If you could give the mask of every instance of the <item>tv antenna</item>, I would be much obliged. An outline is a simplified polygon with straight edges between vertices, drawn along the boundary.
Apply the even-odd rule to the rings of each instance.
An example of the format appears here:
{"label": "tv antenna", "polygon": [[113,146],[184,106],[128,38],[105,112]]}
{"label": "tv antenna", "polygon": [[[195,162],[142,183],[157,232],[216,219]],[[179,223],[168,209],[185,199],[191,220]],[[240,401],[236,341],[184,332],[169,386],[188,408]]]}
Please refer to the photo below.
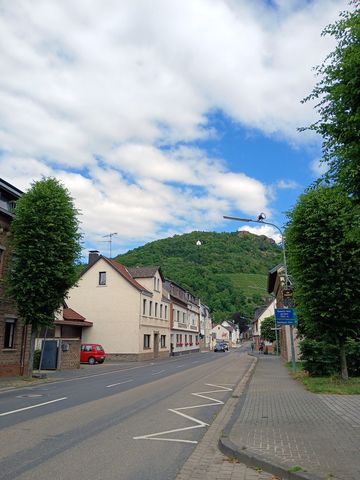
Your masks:
{"label": "tv antenna", "polygon": [[117,235],[117,232],[113,232],[109,234],[103,236],[103,238],[107,238],[108,236],[109,240],[106,240],[104,241],[109,243],[109,249],[110,253],[109,257],[111,260],[112,252],[112,237],[115,235]]}

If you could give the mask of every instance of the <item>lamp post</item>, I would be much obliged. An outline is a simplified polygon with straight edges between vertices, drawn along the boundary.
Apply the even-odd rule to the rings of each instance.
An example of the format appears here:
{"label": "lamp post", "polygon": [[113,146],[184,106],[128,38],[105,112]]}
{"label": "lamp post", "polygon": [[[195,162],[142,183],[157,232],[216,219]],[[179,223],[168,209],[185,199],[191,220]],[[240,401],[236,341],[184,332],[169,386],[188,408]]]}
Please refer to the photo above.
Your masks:
{"label": "lamp post", "polygon": [[[266,217],[265,213],[260,213],[257,219],[250,219],[234,217],[227,216],[223,216],[224,219],[246,222],[256,223],[269,225],[273,227],[279,231],[281,238],[282,247],[285,279],[285,288],[288,289],[291,287],[291,282],[288,275],[287,266],[285,244],[285,240],[283,232],[278,226],[270,222],[266,222]],[[294,374],[296,372],[296,368],[295,351],[293,329],[293,325],[290,325],[290,338],[291,348],[292,370]],[[275,328],[277,327],[275,318]]]}

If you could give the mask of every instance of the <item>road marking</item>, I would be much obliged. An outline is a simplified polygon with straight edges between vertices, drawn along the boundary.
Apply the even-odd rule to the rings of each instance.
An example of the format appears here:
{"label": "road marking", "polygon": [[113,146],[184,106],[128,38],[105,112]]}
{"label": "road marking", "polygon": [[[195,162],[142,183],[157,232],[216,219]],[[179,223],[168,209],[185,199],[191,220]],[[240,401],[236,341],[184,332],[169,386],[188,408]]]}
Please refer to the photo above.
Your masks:
{"label": "road marking", "polygon": [[220,392],[232,391],[232,388],[223,385],[205,384],[208,386],[219,388],[217,390],[213,390],[201,392],[192,393],[192,395],[212,401],[212,403],[207,403],[199,405],[195,405],[183,407],[179,407],[174,409],[167,409],[171,412],[181,416],[191,421],[195,422],[196,425],[170,430],[134,437],[133,439],[153,440],[173,442],[197,444],[197,441],[173,438],[158,438],[165,435],[173,433],[180,432],[202,428],[209,426],[210,425],[200,420],[185,414],[180,411],[191,409],[203,407],[214,406],[224,404],[224,402],[220,400],[212,398],[205,394]]}
{"label": "road marking", "polygon": [[186,364],[182,364],[175,367],[176,368],[180,368],[184,366]]}
{"label": "road marking", "polygon": [[199,361],[193,361],[192,364],[200,363],[199,362]]}
{"label": "road marking", "polygon": [[167,370],[162,370],[151,374],[153,377],[153,375],[157,375],[162,373],[166,371]]}
{"label": "road marking", "polygon": [[110,388],[116,386],[128,383],[133,381],[133,379],[129,379],[129,380],[124,381],[117,383],[116,383],[106,386],[106,388]]}
{"label": "road marking", "polygon": [[46,405],[57,402],[67,399],[67,397],[61,397],[63,398],[56,399],[51,401],[45,402],[27,407],[15,410],[2,413],[0,413],[0,416],[4,416],[16,413],[27,410],[35,408]]}

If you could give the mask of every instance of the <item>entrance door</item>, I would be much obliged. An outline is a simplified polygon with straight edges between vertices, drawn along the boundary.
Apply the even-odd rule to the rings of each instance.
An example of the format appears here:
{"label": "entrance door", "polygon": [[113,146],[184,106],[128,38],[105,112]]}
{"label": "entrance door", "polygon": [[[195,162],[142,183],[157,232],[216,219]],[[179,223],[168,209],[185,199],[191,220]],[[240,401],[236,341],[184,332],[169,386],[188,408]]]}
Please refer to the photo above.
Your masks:
{"label": "entrance door", "polygon": [[158,333],[154,333],[154,358],[158,357],[159,355],[159,335]]}

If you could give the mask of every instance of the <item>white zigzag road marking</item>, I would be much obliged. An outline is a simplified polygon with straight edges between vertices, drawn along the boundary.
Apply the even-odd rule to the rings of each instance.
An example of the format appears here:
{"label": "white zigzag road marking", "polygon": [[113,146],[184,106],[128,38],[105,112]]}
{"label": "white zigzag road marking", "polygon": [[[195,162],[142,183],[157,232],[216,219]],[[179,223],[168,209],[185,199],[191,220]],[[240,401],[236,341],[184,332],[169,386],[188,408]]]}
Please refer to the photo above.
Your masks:
{"label": "white zigzag road marking", "polygon": [[204,394],[216,393],[228,391],[232,391],[232,388],[222,385],[206,384],[207,386],[219,388],[217,390],[213,390],[207,391],[202,392],[192,393],[192,395],[212,401],[212,403],[208,403],[197,405],[188,406],[171,409],[167,409],[171,412],[181,416],[187,419],[196,423],[196,425],[160,432],[145,435],[141,436],[133,437],[134,439],[153,440],[186,443],[197,444],[197,441],[186,440],[174,438],[162,437],[163,435],[197,429],[198,428],[204,428],[210,425],[209,424],[190,416],[180,411],[191,409],[204,407],[213,406],[224,404],[224,402],[220,400],[210,397]]}

